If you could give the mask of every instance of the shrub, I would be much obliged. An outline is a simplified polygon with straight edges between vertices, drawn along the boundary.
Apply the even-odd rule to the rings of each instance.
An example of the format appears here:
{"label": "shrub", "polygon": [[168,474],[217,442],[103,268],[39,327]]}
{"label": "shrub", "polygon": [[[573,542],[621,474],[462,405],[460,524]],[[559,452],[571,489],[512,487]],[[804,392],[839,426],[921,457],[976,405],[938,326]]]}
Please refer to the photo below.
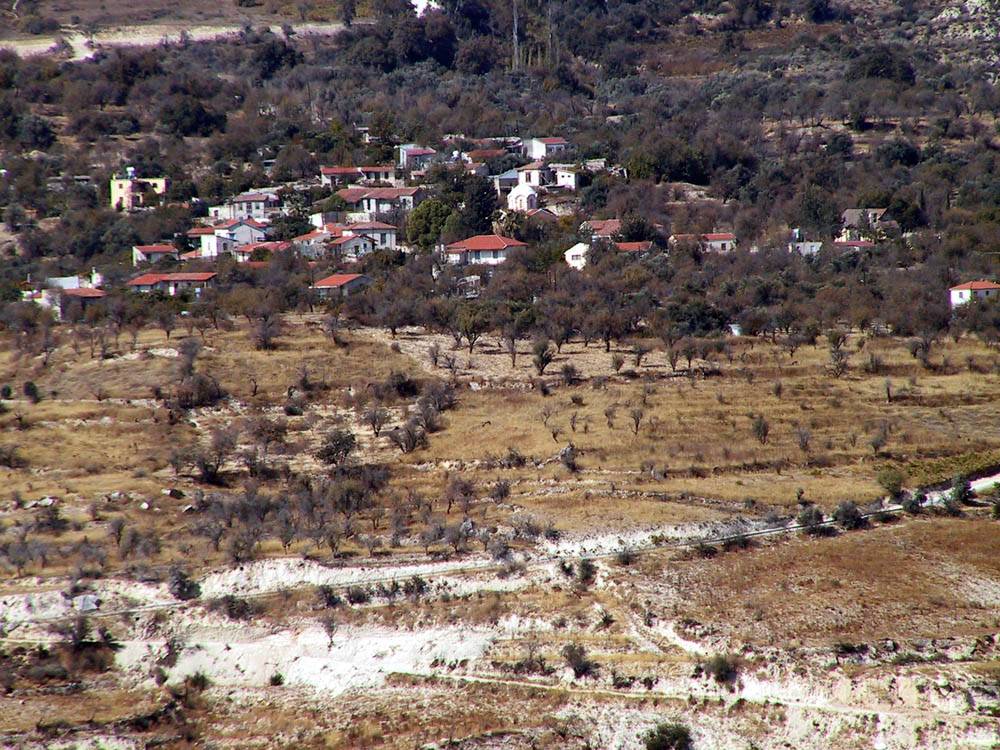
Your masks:
{"label": "shrub", "polygon": [[371,598],[370,592],[366,588],[358,586],[352,586],[347,591],[347,601],[351,604],[355,605],[368,603]]}
{"label": "shrub", "polygon": [[320,602],[324,607],[331,608],[339,606],[343,603],[343,599],[331,586],[325,585],[319,585],[316,590],[317,596]]}
{"label": "shrub", "polygon": [[903,499],[902,506],[905,512],[912,514],[917,514],[921,512],[927,500],[926,492],[922,490],[918,490],[912,494]]}
{"label": "shrub", "polygon": [[737,658],[731,655],[716,654],[701,663],[701,669],[704,674],[712,678],[720,684],[731,683],[738,676],[739,664]]}
{"label": "shrub", "polygon": [[236,597],[232,595],[226,595],[218,599],[214,600],[210,605],[210,610],[215,611],[220,611],[232,620],[249,620],[260,612],[259,606],[245,599]]}
{"label": "shrub", "polygon": [[972,498],[972,492],[971,485],[968,479],[965,475],[958,475],[953,480],[949,499],[956,505],[965,504]]}
{"label": "shrub", "polygon": [[201,593],[200,585],[196,582],[191,580],[187,572],[175,566],[170,572],[169,582],[168,584],[171,594],[177,599],[183,601],[194,599],[199,597]]}
{"label": "shrub", "polygon": [[42,399],[37,385],[32,381],[26,381],[23,386],[23,393],[26,398],[28,398],[31,403],[36,404]]}
{"label": "shrub", "polygon": [[641,736],[645,750],[692,750],[693,747],[690,732],[686,727],[678,723],[661,723]]}
{"label": "shrub", "polygon": [[12,396],[12,387],[8,384],[4,384],[0,389],[0,399],[6,400],[10,400]]}
{"label": "shrub", "polygon": [[865,519],[855,503],[851,501],[844,501],[839,504],[833,513],[833,517],[844,529],[851,530],[862,528],[865,524]]}
{"label": "shrub", "polygon": [[562,654],[567,664],[573,671],[575,678],[578,678],[596,675],[598,668],[597,663],[590,659],[587,655],[586,650],[581,644],[568,644],[562,649]]}
{"label": "shrub", "polygon": [[284,676],[280,673],[273,673],[269,679],[269,684],[272,686],[280,686],[284,684]]}
{"label": "shrub", "polygon": [[897,498],[901,494],[904,480],[904,475],[900,470],[893,467],[887,467],[878,472],[877,480],[890,497]]}
{"label": "shrub", "polygon": [[596,565],[588,558],[583,558],[578,562],[577,569],[577,580],[583,585],[590,585],[595,579],[597,571]]}
{"label": "shrub", "polygon": [[616,553],[616,560],[619,565],[628,566],[635,562],[638,557],[637,553],[633,550],[627,547],[620,550]]}
{"label": "shrub", "polygon": [[812,534],[816,534],[820,532],[824,518],[822,511],[814,505],[809,505],[801,510],[797,517],[798,524],[802,526],[807,533]]}

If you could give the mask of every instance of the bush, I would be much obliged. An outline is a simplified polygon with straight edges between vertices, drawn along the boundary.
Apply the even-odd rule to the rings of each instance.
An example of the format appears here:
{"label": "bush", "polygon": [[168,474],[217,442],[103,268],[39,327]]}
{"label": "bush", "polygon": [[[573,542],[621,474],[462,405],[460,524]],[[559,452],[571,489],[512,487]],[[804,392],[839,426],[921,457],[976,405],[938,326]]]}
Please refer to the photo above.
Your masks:
{"label": "bush", "polygon": [[581,584],[586,586],[592,584],[595,578],[597,570],[596,565],[588,557],[580,560],[577,566],[577,579]]}
{"label": "bush", "polygon": [[686,727],[678,723],[661,723],[641,736],[645,750],[692,750],[693,747],[690,732]]}
{"label": "bush", "polygon": [[619,550],[616,554],[616,560],[619,565],[628,566],[637,560],[638,556],[634,550],[626,547]]}
{"label": "bush", "polygon": [[927,500],[926,492],[922,490],[918,490],[905,498],[902,502],[902,507],[905,512],[912,514],[917,514],[921,512]]}
{"label": "bush", "polygon": [[284,676],[280,673],[275,673],[270,676],[269,683],[272,686],[280,686],[284,684]]}
{"label": "bush", "polygon": [[343,603],[343,599],[331,586],[325,585],[319,585],[316,590],[317,596],[320,602],[324,607],[331,608],[339,606]]}
{"label": "bush", "polygon": [[581,644],[568,644],[562,649],[562,654],[568,666],[572,668],[575,678],[578,678],[596,675],[598,668],[597,663],[592,660],[587,656],[586,650]]}
{"label": "bush", "polygon": [[866,522],[864,517],[854,502],[850,501],[844,501],[838,505],[833,514],[833,518],[846,530],[852,530],[860,528],[864,526]]}
{"label": "bush", "polygon": [[895,499],[901,494],[905,478],[903,474],[900,470],[893,467],[887,467],[878,472],[877,480],[890,497]]}
{"label": "bush", "polygon": [[210,606],[210,611],[220,611],[232,620],[248,620],[252,618],[260,612],[259,606],[245,599],[236,597],[232,595],[226,595],[212,602]]}
{"label": "bush", "polygon": [[956,505],[967,504],[972,497],[972,492],[971,485],[967,477],[963,475],[959,475],[954,478],[952,484],[951,491],[949,499]]}
{"label": "bush", "polygon": [[348,603],[355,605],[368,603],[371,598],[370,592],[366,588],[358,586],[352,586],[347,591],[346,595]]}
{"label": "bush", "polygon": [[23,386],[23,394],[32,404],[36,404],[42,399],[37,385],[32,381],[26,381]]}
{"label": "bush", "polygon": [[183,601],[194,599],[199,597],[201,593],[200,585],[196,582],[191,580],[187,572],[176,567],[171,570],[168,584],[171,594],[177,599]]}
{"label": "bush", "polygon": [[802,526],[807,533],[812,534],[819,534],[822,528],[821,524],[825,521],[822,511],[814,505],[809,505],[801,510],[797,517],[798,524]]}
{"label": "bush", "polygon": [[727,655],[717,654],[704,661],[700,666],[703,673],[721,684],[730,683],[734,680],[738,674],[739,664],[735,656]]}

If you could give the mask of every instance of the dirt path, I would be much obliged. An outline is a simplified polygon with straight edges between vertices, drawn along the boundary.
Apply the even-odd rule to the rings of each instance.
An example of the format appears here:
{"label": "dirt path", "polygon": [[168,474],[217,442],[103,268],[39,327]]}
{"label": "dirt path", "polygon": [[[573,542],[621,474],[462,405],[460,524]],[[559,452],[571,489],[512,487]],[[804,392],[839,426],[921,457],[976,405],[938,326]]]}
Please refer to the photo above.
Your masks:
{"label": "dirt path", "polygon": [[[163,44],[178,44],[184,40],[195,41],[206,41],[239,34],[245,27],[240,24],[203,25],[172,24],[159,24],[101,30],[90,37],[71,27],[66,27],[61,34],[9,40],[0,40],[0,49],[8,49],[23,57],[51,54],[60,54],[59,43],[63,39],[72,50],[66,58],[71,61],[89,60],[99,49],[117,47],[145,47]],[[342,23],[301,23],[296,25],[288,24],[296,36],[333,36],[345,28]],[[275,33],[284,34],[280,29],[274,27]]]}

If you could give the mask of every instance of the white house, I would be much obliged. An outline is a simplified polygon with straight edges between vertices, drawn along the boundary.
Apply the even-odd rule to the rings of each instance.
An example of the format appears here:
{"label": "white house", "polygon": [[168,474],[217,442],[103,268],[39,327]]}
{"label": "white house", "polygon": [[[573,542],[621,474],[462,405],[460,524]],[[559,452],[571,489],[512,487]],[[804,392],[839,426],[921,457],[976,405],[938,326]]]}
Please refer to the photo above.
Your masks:
{"label": "white house", "polygon": [[693,234],[672,234],[668,241],[671,248],[675,248],[679,245],[698,245],[702,252],[721,253],[728,253],[736,248],[736,236],[732,233],[715,232],[697,235]]}
{"label": "white house", "polygon": [[576,191],[579,186],[579,175],[576,169],[572,166],[558,165],[555,168],[555,183],[556,187],[572,191]]}
{"label": "white house", "polygon": [[266,237],[266,225],[251,219],[226,221],[213,227],[215,235],[233,241],[237,246],[264,241]]}
{"label": "white house", "polygon": [[402,169],[417,170],[426,168],[434,159],[438,155],[434,149],[411,143],[402,145],[398,147],[398,159],[397,166]]}
{"label": "white house", "polygon": [[568,149],[569,144],[563,137],[546,137],[544,138],[533,138],[528,141],[526,145],[526,155],[530,158],[536,160],[544,159],[555,154],[559,153]]}
{"label": "white house", "polygon": [[302,254],[311,257],[317,257],[331,250],[348,259],[355,259],[381,248],[396,249],[397,231],[395,226],[381,222],[373,221],[344,224],[331,223],[303,235],[296,237],[292,240]]}
{"label": "white house", "polygon": [[843,242],[881,239],[890,234],[896,233],[899,229],[899,224],[889,216],[887,208],[857,208],[855,209],[846,209],[842,214],[842,230],[837,239]]}
{"label": "white house", "polygon": [[195,296],[199,296],[205,288],[213,285],[216,274],[212,272],[187,272],[166,274],[154,273],[144,274],[129,281],[127,285],[131,291],[142,293],[161,292],[169,296],[176,296],[180,293],[189,289],[194,291]]}
{"label": "white house", "polygon": [[499,235],[492,234],[488,235],[479,235],[447,245],[444,250],[446,260],[449,264],[458,265],[480,264],[489,265],[499,265],[505,261],[510,250],[519,247],[526,247],[526,243]]}
{"label": "white house", "polygon": [[152,245],[138,245],[132,247],[132,263],[134,267],[144,263],[155,263],[166,258],[177,260],[180,254],[179,250],[174,245],[166,244],[154,244]]}
{"label": "white house", "polygon": [[538,187],[552,183],[552,170],[542,162],[535,161],[521,167],[517,168],[519,184],[526,184]]}
{"label": "white house", "polygon": [[1000,285],[988,280],[977,280],[964,283],[950,288],[950,304],[953,309],[974,301],[983,301],[995,299],[1000,295]]}
{"label": "white house", "polygon": [[591,246],[587,243],[579,242],[564,252],[564,256],[565,260],[568,265],[576,270],[581,270],[587,265],[589,252]]}
{"label": "white house", "polygon": [[507,205],[509,209],[525,213],[538,208],[538,191],[528,183],[520,183],[510,191],[507,197]]}
{"label": "white house", "polygon": [[260,222],[269,221],[272,216],[281,211],[281,200],[277,194],[269,192],[251,192],[238,195],[220,205],[209,207],[209,217],[214,221],[253,220]]}

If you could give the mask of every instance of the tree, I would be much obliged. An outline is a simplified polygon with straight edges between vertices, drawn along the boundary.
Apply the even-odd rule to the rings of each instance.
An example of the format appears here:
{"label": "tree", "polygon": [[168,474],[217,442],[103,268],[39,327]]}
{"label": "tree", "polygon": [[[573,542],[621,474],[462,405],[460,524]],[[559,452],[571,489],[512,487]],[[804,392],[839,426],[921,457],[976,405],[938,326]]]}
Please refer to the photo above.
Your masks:
{"label": "tree", "polygon": [[801,510],[797,517],[798,524],[803,527],[807,534],[815,534],[819,531],[824,520],[823,513],[814,505],[808,505]]}
{"label": "tree", "polygon": [[160,306],[155,310],[154,317],[159,328],[164,331],[167,341],[169,341],[171,333],[174,329],[176,324],[176,318],[173,309],[168,305],[165,304]]}
{"label": "tree", "polygon": [[680,723],[660,723],[642,735],[645,750],[693,750],[693,746],[690,731]]}
{"label": "tree", "polygon": [[445,223],[451,213],[451,209],[440,200],[435,198],[431,198],[420,203],[409,215],[407,221],[407,240],[424,250],[431,250],[440,240]]}
{"label": "tree", "polygon": [[332,467],[337,468],[341,467],[347,460],[356,447],[356,438],[351,430],[341,429],[336,429],[327,433],[320,448],[315,456],[321,461]]}
{"label": "tree", "polygon": [[769,422],[761,415],[757,415],[754,419],[752,428],[755,438],[763,445],[767,443],[770,430]]}
{"label": "tree", "polygon": [[893,499],[898,498],[902,492],[904,477],[903,473],[899,469],[892,467],[886,467],[878,472],[877,480],[882,487],[889,495]]}
{"label": "tree", "polygon": [[471,355],[476,342],[483,334],[490,330],[492,318],[487,307],[480,303],[472,302],[463,304],[457,315],[458,329],[468,342],[468,350]]}
{"label": "tree", "polygon": [[546,368],[554,360],[555,353],[548,339],[537,339],[533,345],[533,357],[532,361],[538,375],[543,375]]}

